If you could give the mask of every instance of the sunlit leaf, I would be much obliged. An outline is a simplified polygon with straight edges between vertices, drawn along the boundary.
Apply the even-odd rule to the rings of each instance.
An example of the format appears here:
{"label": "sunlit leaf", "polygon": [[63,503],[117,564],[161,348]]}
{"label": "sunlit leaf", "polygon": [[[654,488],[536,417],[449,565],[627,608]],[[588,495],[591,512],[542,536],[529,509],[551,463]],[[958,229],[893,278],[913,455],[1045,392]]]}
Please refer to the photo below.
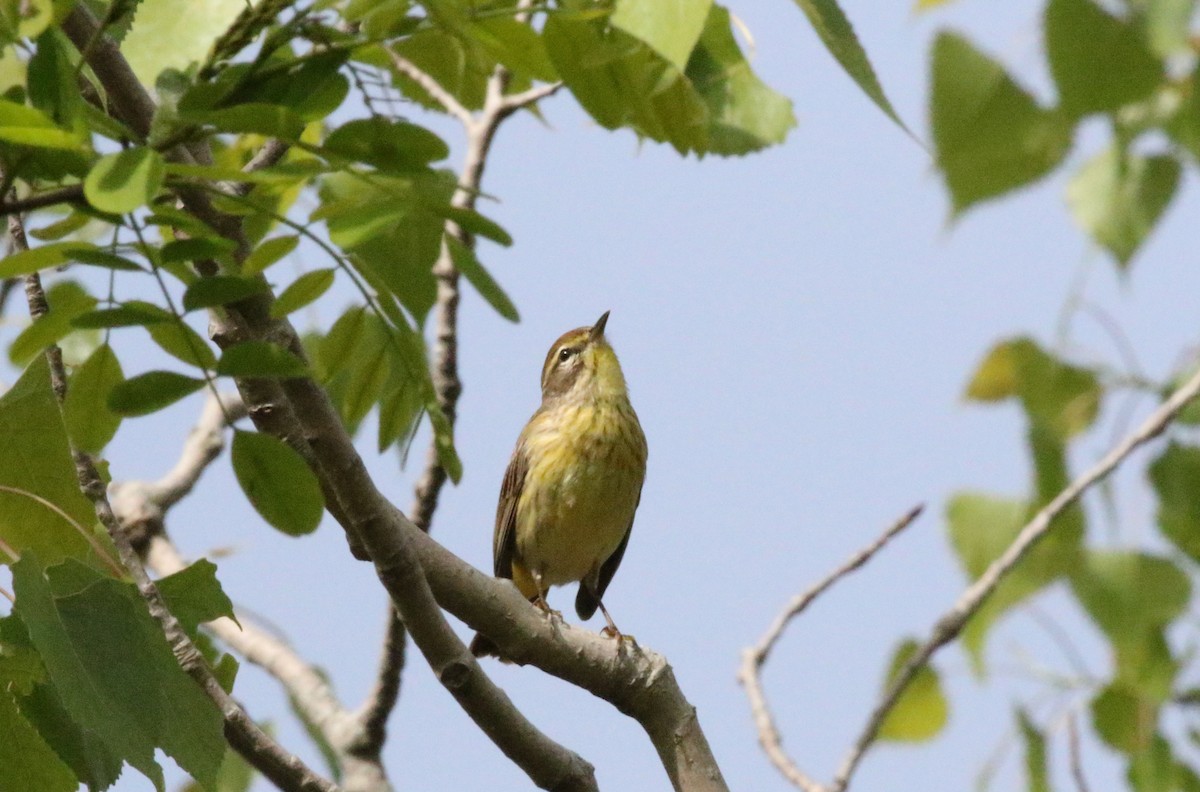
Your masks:
{"label": "sunlit leaf", "polygon": [[709,11],[713,4],[711,0],[616,0],[613,12],[609,20],[612,25],[643,41],[678,69],[683,70],[705,24]]}
{"label": "sunlit leaf", "polygon": [[1122,266],[1127,265],[1156,224],[1174,197],[1181,174],[1180,162],[1170,155],[1144,157],[1109,148],[1086,162],[1070,183],[1067,193],[1068,203],[1077,222],[1099,244],[1108,250]]}
{"label": "sunlit leaf", "polygon": [[[923,742],[933,738],[944,728],[948,718],[948,703],[942,690],[938,673],[931,665],[926,664],[916,674],[880,726],[878,736],[880,740],[907,742]],[[890,684],[904,665],[917,651],[918,643],[910,638],[899,646],[892,659],[885,684]]]}
{"label": "sunlit leaf", "polygon": [[101,158],[92,168],[84,182],[84,193],[89,203],[101,211],[117,214],[127,213],[147,204],[155,197],[162,186],[165,175],[165,164],[161,155],[149,147],[135,147]]}
{"label": "sunlit leaf", "polygon": [[1071,145],[1072,128],[1066,117],[1057,111],[1045,110],[1004,71],[1003,67],[974,48],[964,37],[944,32],[938,35],[933,46],[931,112],[931,124],[938,168],[944,177],[952,199],[953,213],[957,215],[974,204],[1036,181],[1060,163]]}

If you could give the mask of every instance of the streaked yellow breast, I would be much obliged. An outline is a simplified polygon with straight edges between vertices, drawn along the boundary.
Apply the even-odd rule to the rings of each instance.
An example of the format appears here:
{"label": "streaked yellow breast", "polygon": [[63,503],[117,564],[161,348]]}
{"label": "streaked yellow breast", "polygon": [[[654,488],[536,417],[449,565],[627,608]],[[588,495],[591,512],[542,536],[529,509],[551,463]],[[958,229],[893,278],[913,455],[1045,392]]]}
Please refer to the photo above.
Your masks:
{"label": "streaked yellow breast", "polygon": [[546,587],[579,581],[613,554],[631,524],[645,474],[647,451],[645,439],[633,408],[624,396],[561,403],[538,412],[523,432],[529,466],[517,507],[515,540],[518,558],[532,571],[540,573]]}

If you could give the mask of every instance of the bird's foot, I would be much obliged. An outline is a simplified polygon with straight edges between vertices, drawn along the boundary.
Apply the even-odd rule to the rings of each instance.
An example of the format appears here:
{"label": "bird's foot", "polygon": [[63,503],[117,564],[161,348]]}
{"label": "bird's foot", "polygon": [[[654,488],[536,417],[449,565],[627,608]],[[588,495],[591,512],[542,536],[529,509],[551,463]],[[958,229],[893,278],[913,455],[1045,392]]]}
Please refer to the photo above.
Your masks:
{"label": "bird's foot", "polygon": [[562,623],[564,620],[561,612],[551,608],[543,597],[539,596],[531,601],[535,606],[544,613],[551,622]]}

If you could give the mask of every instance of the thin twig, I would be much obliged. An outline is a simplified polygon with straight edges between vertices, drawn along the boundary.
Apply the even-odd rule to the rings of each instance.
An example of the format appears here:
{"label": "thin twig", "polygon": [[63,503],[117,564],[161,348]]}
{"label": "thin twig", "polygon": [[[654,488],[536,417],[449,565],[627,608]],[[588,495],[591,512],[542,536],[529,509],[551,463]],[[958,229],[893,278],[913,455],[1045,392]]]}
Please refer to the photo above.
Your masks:
{"label": "thin twig", "polygon": [[563,82],[557,82],[539,85],[522,92],[505,96],[501,103],[502,112],[508,114],[546,98],[550,97],[563,87]]}
{"label": "thin twig", "polygon": [[[149,578],[129,538],[118,523],[107,497],[105,486],[90,455],[71,447],[81,491],[92,502],[97,518],[106,529],[125,567],[133,579],[152,616],[158,621],[174,654],[184,671],[196,681],[222,713],[226,739],[252,765],[281,789],[299,792],[336,792],[337,787],[313,772],[297,757],[289,753],[262,730],[237,702],[225,692],[210,670],[199,651],[166,605],[155,583]],[[61,412],[66,397],[67,381],[61,351],[57,344],[50,344],[45,352],[50,371],[52,387]],[[26,293],[31,317],[36,320],[50,311],[39,276],[36,272],[26,276]],[[14,213],[8,217],[10,234],[17,250],[28,250],[21,217]]]}
{"label": "thin twig", "polygon": [[1200,393],[1200,371],[1198,371],[1157,408],[1138,428],[1113,447],[1098,463],[1074,480],[1030,520],[1004,552],[992,562],[980,577],[963,592],[951,608],[935,623],[930,635],[897,673],[843,761],[830,788],[834,792],[843,792],[866,752],[873,743],[884,720],[919,670],[927,664],[934,653],[957,637],[968,620],[975,614],[1004,578],[1050,530],[1056,517],[1075,502],[1085,491],[1108,475],[1135,450],[1161,433],[1188,403]]}
{"label": "thin twig", "polygon": [[[381,762],[360,756],[352,749],[360,734],[357,718],[342,705],[326,678],[288,643],[239,612],[239,624],[222,617],[207,626],[227,647],[266,671],[280,683],[305,721],[320,732],[336,755],[342,770],[342,786],[347,790],[370,790],[380,792],[391,789]],[[165,518],[171,507],[190,493],[203,473],[225,448],[225,430],[229,423],[246,415],[246,408],[238,394],[210,395],[173,468],[156,481],[128,481],[115,483],[109,488],[113,509],[123,527],[132,534],[135,546],[147,564],[160,578],[184,569],[184,559],[165,531]]]}
{"label": "thin twig", "polygon": [[393,66],[397,71],[410,79],[423,89],[450,114],[456,118],[465,126],[471,126],[474,122],[471,112],[464,106],[434,78],[411,62],[385,45],[384,50],[390,59]]}
{"label": "thin twig", "polygon": [[762,685],[760,673],[773,648],[790,622],[801,613],[816,599],[842,578],[863,566],[893,538],[913,523],[922,512],[924,506],[919,504],[890,526],[876,539],[815,585],[793,598],[777,616],[758,643],[744,650],[738,678],[745,689],[756,725],[760,743],[770,760],[788,781],[807,792],[817,792],[823,788],[799,768],[783,748],[781,736],[770,712]]}
{"label": "thin twig", "polygon": [[1070,771],[1076,787],[1076,792],[1089,792],[1089,788],[1082,769],[1080,741],[1074,712],[1069,712],[1067,718],[1068,747]]}
{"label": "thin twig", "polygon": [[84,199],[82,184],[76,184],[40,193],[35,193],[24,198],[6,201],[0,204],[0,216],[5,216],[27,212],[46,207],[66,203],[82,203]]}

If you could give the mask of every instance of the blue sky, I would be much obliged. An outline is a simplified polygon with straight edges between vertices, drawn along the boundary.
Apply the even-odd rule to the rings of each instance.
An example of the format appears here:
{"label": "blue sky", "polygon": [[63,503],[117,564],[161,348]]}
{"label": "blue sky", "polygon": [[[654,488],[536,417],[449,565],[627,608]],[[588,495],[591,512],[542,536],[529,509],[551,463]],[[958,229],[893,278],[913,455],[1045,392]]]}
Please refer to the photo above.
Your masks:
{"label": "blue sky", "polygon": [[[790,596],[818,579],[915,503],[927,503],[927,514],[868,569],[845,581],[790,628],[764,675],[786,746],[809,774],[827,780],[873,704],[893,648],[906,635],[923,635],[965,584],[946,542],[943,509],[951,493],[967,488],[1021,496],[1030,480],[1021,417],[1014,408],[969,406],[960,397],[972,368],[995,341],[1024,332],[1089,364],[1121,365],[1113,341],[1085,311],[1060,321],[1070,294],[1103,308],[1127,335],[1148,375],[1163,377],[1195,342],[1197,275],[1188,220],[1198,209],[1190,176],[1157,233],[1125,277],[1074,228],[1063,203],[1064,176],[975,210],[950,227],[946,196],[926,151],[887,120],[838,69],[792,2],[753,0],[732,6],[755,37],[754,67],[769,84],[794,99],[800,124],[783,146],[745,159],[695,161],[594,125],[565,93],[542,105],[547,126],[526,114],[502,128],[483,186],[501,201],[479,206],[517,239],[510,250],[483,243],[480,257],[522,310],[521,324],[506,323],[468,289],[460,321],[462,396],[457,436],[466,471],[461,486],[446,488],[432,530],[454,552],[487,570],[496,494],[515,436],[538,402],[538,378],[545,349],[560,333],[612,310],[608,334],[620,356],[650,445],[649,471],[632,543],[605,602],[622,628],[670,658],[734,790],[787,789],[758,748],[745,699],[735,679],[738,658]],[[252,514],[223,460],[172,514],[171,533],[188,555],[233,547],[217,564],[234,602],[260,615],[329,672],[344,699],[357,704],[370,688],[384,619],[384,596],[369,566],[352,561],[331,519],[312,537],[296,540],[273,533]],[[975,680],[957,647],[936,657],[952,705],[949,727],[935,742],[913,747],[880,746],[865,761],[856,788],[868,790],[965,788],[1013,730],[1012,701],[1020,694],[1041,723],[1051,723],[1054,770],[1066,781],[1062,714],[1087,696],[1051,697],[1035,674],[1070,669],[1035,618],[1016,614],[992,634],[989,679]],[[929,41],[939,27],[955,27],[1012,67],[1044,99],[1051,98],[1040,50],[1039,2],[962,3],[919,16],[904,5],[860,2],[843,2],[899,114],[925,140]],[[387,753],[391,776],[403,788],[521,790],[530,784],[468,721],[412,650]],[[636,724],[590,696],[534,670],[487,664],[486,668],[540,727],[594,763],[604,789],[667,789],[656,755]],[[109,455],[116,478],[156,477],[166,469],[201,403],[192,399],[153,419],[127,422]],[[1136,470],[1119,479],[1115,532],[1092,509],[1091,536],[1101,544],[1159,546],[1153,525],[1154,502]],[[272,719],[285,745],[320,763],[272,680],[246,666],[236,691],[257,717]],[[1105,644],[1061,593],[1049,592],[1036,608],[1071,632],[1093,675],[1109,673]],[[370,421],[362,448],[381,487],[405,508],[425,450],[400,471],[394,454],[375,457]],[[1099,455],[1117,430],[1120,399],[1105,404],[1099,427],[1072,452],[1076,470]],[[1121,769],[1090,736],[1085,722],[1084,757],[1094,789],[1112,788]],[[995,789],[1019,788],[1022,761],[1012,745]],[[327,325],[350,297],[339,290],[307,317]],[[1097,150],[1101,130],[1084,129],[1071,161]],[[147,347],[132,347],[125,371],[155,362]],[[459,151],[460,136],[452,124],[430,120]],[[557,590],[550,601],[570,616],[571,591]],[[146,780],[127,773],[118,790],[149,789]],[[326,266],[307,250],[305,266]]]}

